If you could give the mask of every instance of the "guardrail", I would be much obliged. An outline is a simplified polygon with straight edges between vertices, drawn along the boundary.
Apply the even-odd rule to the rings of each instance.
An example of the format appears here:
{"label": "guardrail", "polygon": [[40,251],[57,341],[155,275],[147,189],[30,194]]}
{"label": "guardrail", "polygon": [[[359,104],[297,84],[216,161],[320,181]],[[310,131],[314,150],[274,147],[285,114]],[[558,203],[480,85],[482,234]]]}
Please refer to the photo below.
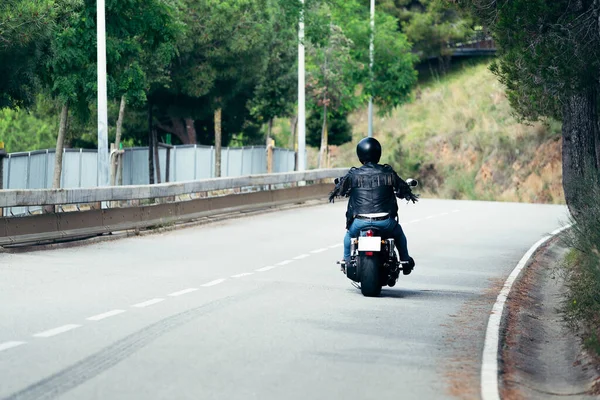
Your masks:
{"label": "guardrail", "polygon": [[[104,203],[109,207],[70,212],[53,212],[21,217],[0,217],[0,246],[37,243],[97,235],[111,232],[144,228],[188,221],[211,215],[256,209],[290,203],[297,203],[326,196],[332,189],[331,179],[345,175],[347,168],[257,175],[230,178],[216,178],[196,181],[151,185],[64,189],[0,190],[0,207],[81,205],[93,203]],[[143,201],[154,201],[160,199],[155,204],[139,205]],[[253,191],[243,193],[242,188],[248,188]],[[274,190],[272,185],[283,187]],[[268,190],[259,190],[266,186]]]}

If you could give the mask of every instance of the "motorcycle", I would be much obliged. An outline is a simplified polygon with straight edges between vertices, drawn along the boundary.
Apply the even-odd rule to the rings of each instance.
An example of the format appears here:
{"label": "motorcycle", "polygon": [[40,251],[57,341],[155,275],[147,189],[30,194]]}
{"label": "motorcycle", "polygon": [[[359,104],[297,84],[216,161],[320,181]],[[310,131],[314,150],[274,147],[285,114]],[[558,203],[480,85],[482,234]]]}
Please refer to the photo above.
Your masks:
{"label": "motorcycle", "polygon": [[[364,227],[356,238],[351,238],[351,257],[348,265],[345,261],[337,262],[342,265],[342,270],[349,279],[353,281],[355,286],[360,288],[363,295],[369,297],[376,297],[381,294],[382,286],[394,287],[401,271],[407,276],[410,272],[409,261],[399,261],[394,239],[384,237],[376,227]],[[418,181],[409,178],[406,182],[412,187],[417,187]]]}

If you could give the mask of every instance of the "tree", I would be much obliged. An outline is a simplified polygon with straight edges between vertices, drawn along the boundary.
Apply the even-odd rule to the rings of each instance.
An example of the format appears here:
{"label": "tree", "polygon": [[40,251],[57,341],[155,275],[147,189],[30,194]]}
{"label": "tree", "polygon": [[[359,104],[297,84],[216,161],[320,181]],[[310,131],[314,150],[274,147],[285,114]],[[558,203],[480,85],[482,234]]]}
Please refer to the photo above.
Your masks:
{"label": "tree", "polygon": [[95,64],[89,55],[95,53],[95,30],[94,13],[82,1],[74,0],[62,0],[57,3],[57,10],[50,40],[48,46],[45,50],[45,65],[41,66],[38,74],[43,82],[60,105],[60,119],[55,152],[55,161],[52,188],[59,188],[62,169],[62,159],[64,140],[66,134],[69,110],[73,110],[78,118],[85,119],[89,117],[89,106],[95,93],[95,86],[91,83],[96,81]]}
{"label": "tree", "polygon": [[[186,0],[182,15],[189,29],[186,35],[178,44],[179,56],[171,71],[172,83],[168,89],[161,92],[162,102],[171,97],[179,107],[171,107],[170,124],[162,123],[158,126],[167,131],[177,132],[178,120],[185,119],[187,138],[182,137],[184,143],[196,142],[195,119],[203,116],[208,110],[212,111],[214,122],[216,157],[215,163],[217,176],[220,176],[220,159],[222,116],[222,111],[227,104],[240,93],[257,84],[266,67],[266,51],[271,28],[266,0],[255,1],[237,0],[232,1],[216,0]],[[201,103],[208,106],[202,109],[193,106]]]}
{"label": "tree", "polygon": [[[178,10],[172,0],[131,0],[125,1],[109,0],[106,4],[107,19],[111,22],[107,25],[107,48],[108,96],[119,101],[119,112],[116,125],[115,145],[118,149],[120,143],[126,103],[136,106],[145,105],[147,98],[147,94],[154,83],[167,83],[168,72],[167,68],[176,52],[175,42],[184,29],[179,20]],[[114,184],[118,159],[114,158],[111,167],[111,184]]]}
{"label": "tree", "polygon": [[563,153],[563,186],[567,203],[574,216],[583,205],[577,202],[582,197],[580,181],[600,181],[600,129],[598,124],[600,63],[600,29],[599,22],[600,4],[594,0],[571,1],[565,0],[497,0],[492,2],[477,0],[458,0],[459,4],[472,12],[484,24],[491,29],[498,48],[499,60],[492,65],[492,70],[506,86],[509,99],[514,108],[524,120],[534,120],[553,118],[562,121]]}
{"label": "tree", "polygon": [[54,1],[50,0],[32,1],[28,0],[3,0],[0,4],[0,61],[0,109],[7,107],[28,106],[34,101],[36,90],[36,70],[40,62],[41,48],[47,41],[53,25],[53,15],[56,10]]}
{"label": "tree", "polygon": [[325,168],[328,150],[328,118],[329,110],[335,110],[338,115],[344,115],[344,111],[352,110],[355,106],[355,99],[354,94],[355,82],[353,78],[353,73],[356,67],[351,55],[350,50],[353,44],[343,33],[340,27],[330,22],[328,34],[324,45],[308,45],[309,60],[307,72],[307,87],[313,113],[316,109],[321,108],[322,112],[318,113],[322,116],[321,139],[319,158],[319,168]]}
{"label": "tree", "polygon": [[269,2],[272,31],[269,39],[266,69],[256,87],[253,98],[249,104],[251,115],[260,122],[267,123],[267,131],[266,138],[268,143],[271,136],[273,121],[276,117],[284,117],[291,114],[296,101],[297,83],[297,70],[296,66],[297,54],[297,16],[285,8],[287,2],[283,0],[272,0]]}
{"label": "tree", "polygon": [[383,0],[380,6],[382,10],[398,19],[399,23],[399,28],[413,45],[413,50],[422,61],[437,57],[442,73],[447,69],[450,58],[450,49],[447,44],[467,40],[474,35],[472,19],[444,0]]}

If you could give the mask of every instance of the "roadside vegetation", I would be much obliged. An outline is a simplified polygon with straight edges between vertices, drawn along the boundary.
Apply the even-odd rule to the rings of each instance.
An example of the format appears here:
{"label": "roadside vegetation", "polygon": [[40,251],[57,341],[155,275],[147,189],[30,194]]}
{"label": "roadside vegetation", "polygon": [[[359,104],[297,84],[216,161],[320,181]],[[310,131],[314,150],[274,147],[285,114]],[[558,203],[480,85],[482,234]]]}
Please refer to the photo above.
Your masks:
{"label": "roadside vegetation", "polygon": [[593,352],[596,356],[600,357],[600,201],[600,189],[592,182],[581,181],[577,184],[588,186],[592,188],[585,197],[581,198],[583,218],[570,221],[574,224],[564,239],[566,243],[571,249],[563,263],[563,269],[566,279],[568,291],[563,304],[563,312],[567,320],[576,333],[581,335],[586,347]]}
{"label": "roadside vegetation", "polygon": [[[404,177],[415,177],[422,182],[420,189],[425,196],[458,199],[513,201],[563,204],[564,200],[562,185],[560,123],[551,120],[526,124],[519,122],[507,99],[504,87],[489,70],[489,59],[459,63],[444,77],[435,76],[421,81],[412,94],[412,101],[396,109],[390,116],[375,118],[375,136],[381,140],[384,148],[383,161],[390,164]],[[349,117],[354,133],[353,142],[331,149],[331,163],[332,167],[348,167],[356,164],[355,145],[363,136],[367,129],[367,110],[360,110]]]}

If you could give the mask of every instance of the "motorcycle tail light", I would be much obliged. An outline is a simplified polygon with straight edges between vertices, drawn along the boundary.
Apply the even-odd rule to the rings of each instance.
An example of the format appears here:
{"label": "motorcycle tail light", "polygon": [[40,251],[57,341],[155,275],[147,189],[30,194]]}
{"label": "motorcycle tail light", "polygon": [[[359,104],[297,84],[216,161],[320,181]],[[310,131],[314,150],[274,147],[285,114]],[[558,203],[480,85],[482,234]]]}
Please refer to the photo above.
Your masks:
{"label": "motorcycle tail light", "polygon": [[373,256],[373,252],[366,252],[364,253],[368,256]]}
{"label": "motorcycle tail light", "polygon": [[371,230],[367,230],[366,235],[368,237],[373,237],[373,231]]}

